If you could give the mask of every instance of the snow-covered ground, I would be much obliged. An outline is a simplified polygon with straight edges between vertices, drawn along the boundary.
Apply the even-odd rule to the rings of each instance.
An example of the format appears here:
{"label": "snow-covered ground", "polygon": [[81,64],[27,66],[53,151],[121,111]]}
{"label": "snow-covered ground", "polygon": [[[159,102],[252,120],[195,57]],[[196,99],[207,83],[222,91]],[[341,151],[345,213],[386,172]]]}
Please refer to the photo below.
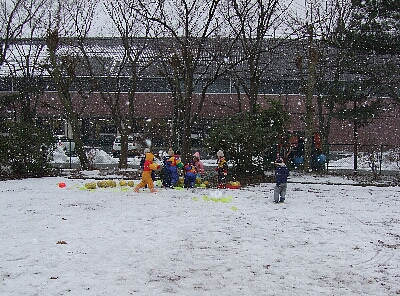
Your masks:
{"label": "snow-covered ground", "polygon": [[[97,179],[96,171],[87,171],[87,180],[62,177],[0,181],[1,208],[0,213],[1,284],[0,295],[327,295],[398,295],[400,291],[400,187],[357,186],[354,181],[341,177],[291,174],[286,203],[277,205],[272,202],[273,184],[263,184],[235,190],[201,189],[188,190],[160,189],[156,195],[145,190],[135,194],[131,187],[121,187],[86,190],[84,184]],[[58,186],[60,182],[65,182],[65,189]],[[117,181],[117,176],[107,176]]]}

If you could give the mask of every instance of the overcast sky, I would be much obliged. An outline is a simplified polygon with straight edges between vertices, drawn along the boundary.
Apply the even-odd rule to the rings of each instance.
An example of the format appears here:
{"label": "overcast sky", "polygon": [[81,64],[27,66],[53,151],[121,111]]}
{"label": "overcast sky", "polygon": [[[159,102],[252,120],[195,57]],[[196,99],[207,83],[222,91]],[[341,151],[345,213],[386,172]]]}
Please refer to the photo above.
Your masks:
{"label": "overcast sky", "polygon": [[[91,35],[94,36],[109,36],[111,35],[110,30],[110,26],[106,24],[109,23],[108,16],[102,11],[94,22],[93,27],[93,29]],[[305,14],[305,4],[311,0],[293,0],[291,6],[291,10],[295,12],[299,15]],[[103,8],[102,4],[100,2],[102,1],[99,1],[99,7]],[[321,2],[325,2],[327,0],[320,0]],[[285,1],[289,2],[292,0],[287,0]]]}

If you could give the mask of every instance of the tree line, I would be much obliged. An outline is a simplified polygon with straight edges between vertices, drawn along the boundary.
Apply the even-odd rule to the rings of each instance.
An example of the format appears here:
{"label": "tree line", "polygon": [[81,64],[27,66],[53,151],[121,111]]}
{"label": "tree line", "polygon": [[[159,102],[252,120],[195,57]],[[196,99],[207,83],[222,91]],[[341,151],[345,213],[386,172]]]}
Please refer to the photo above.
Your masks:
{"label": "tree line", "polygon": [[[127,167],[127,138],[133,131],[137,115],[135,111],[135,97],[140,79],[151,70],[167,80],[173,100],[172,148],[181,148],[183,158],[187,160],[190,156],[192,126],[197,122],[209,89],[218,79],[228,76],[233,80],[238,100],[247,99],[250,103],[249,116],[258,117],[260,113],[258,101],[260,81],[269,76],[274,66],[273,58],[284,45],[296,43],[297,48],[294,62],[296,70],[293,74],[300,82],[306,110],[304,118],[306,128],[305,167],[309,167],[312,139],[315,132],[319,132],[324,142],[328,140],[331,119],[335,117],[350,121],[354,126],[355,149],[357,145],[357,128],[369,122],[382,109],[380,97],[389,96],[395,103],[399,103],[399,66],[397,61],[400,49],[400,3],[395,0],[309,0],[304,7],[293,1],[221,0],[140,1],[118,0],[105,1],[51,0],[1,0],[0,65],[10,65],[10,75],[22,76],[24,82],[15,95],[1,97],[2,106],[12,104],[17,100],[22,109],[14,121],[32,124],[35,118],[35,104],[46,86],[37,87],[37,76],[50,75],[62,104],[59,112],[67,118],[71,126],[77,154],[83,170],[90,167],[82,142],[80,123],[87,98],[95,91],[99,91],[105,103],[111,111],[113,121],[121,137],[122,144],[119,167]],[[119,63],[111,63],[107,57],[98,56],[95,61],[88,51],[87,41],[92,35],[96,26],[96,36],[112,36],[123,48]],[[128,75],[128,114],[121,109],[122,89],[107,89],[98,78],[98,73],[115,77]],[[78,69],[83,65],[91,87],[77,89],[81,104],[75,105],[71,89],[77,82]],[[31,47],[18,47],[17,41],[21,38],[32,40]],[[195,105],[193,98],[195,90],[201,94],[201,98]],[[11,58],[18,63],[11,66],[7,61]],[[34,41],[39,39],[45,41],[38,46]],[[313,124],[317,114],[318,125]],[[330,111],[322,114],[322,108]],[[41,60],[44,52],[47,59]],[[9,50],[13,46],[19,50]],[[106,20],[99,26],[101,19]]]}

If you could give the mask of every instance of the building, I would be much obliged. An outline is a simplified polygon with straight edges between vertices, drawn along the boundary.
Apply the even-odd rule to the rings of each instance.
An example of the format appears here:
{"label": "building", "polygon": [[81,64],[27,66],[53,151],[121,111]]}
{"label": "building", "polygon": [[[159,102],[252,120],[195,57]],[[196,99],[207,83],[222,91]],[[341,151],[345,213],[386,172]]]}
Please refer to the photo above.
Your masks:
{"label": "building", "polygon": [[[91,89],[91,80],[85,67],[77,66],[76,71],[77,77],[70,89],[77,107],[82,106],[83,101],[78,92],[83,90],[87,95],[87,99],[82,110],[82,129],[83,135],[88,143],[102,143],[102,137],[115,135],[117,131],[112,121],[111,110],[102,97],[101,92],[121,91],[121,110],[127,114],[127,97],[130,86],[129,67],[120,68],[123,58],[123,47],[114,39],[107,38],[103,39],[94,38],[89,40],[89,56],[94,62],[100,89],[95,90]],[[167,52],[163,60],[159,55],[149,64],[149,60],[156,56],[152,53],[161,45],[155,43],[148,47],[140,62],[144,69],[137,82],[137,90],[134,103],[136,124],[135,131],[143,133],[161,145],[166,145],[166,140],[170,134],[173,115],[173,100],[170,82],[161,68],[162,62],[174,55],[169,39],[161,40]],[[264,65],[269,69],[259,85],[259,103],[263,109],[268,107],[266,98],[275,98],[280,100],[292,117],[286,129],[290,130],[305,131],[305,125],[302,119],[305,112],[304,96],[300,92],[302,83],[296,65],[299,44],[287,44],[264,56]],[[57,133],[65,132],[67,118],[59,111],[62,107],[52,80],[44,70],[31,77],[26,77],[18,59],[18,53],[34,46],[39,49],[44,41],[39,39],[34,41],[20,39],[12,47],[9,61],[0,68],[0,90],[3,94],[20,93],[27,84],[33,83],[44,92],[32,97],[35,102],[37,117],[41,124],[49,124]],[[241,88],[237,94],[234,77],[227,74],[220,77],[209,87],[197,125],[193,127],[193,134],[204,134],[212,122],[222,117],[249,110],[249,102]],[[390,98],[384,98],[386,108],[367,125],[358,128],[359,144],[368,144],[400,146],[400,130],[399,105],[394,103]],[[353,144],[354,127],[352,122],[333,119],[329,139],[331,144]],[[61,54],[68,56],[76,50],[72,41],[64,42]],[[240,48],[223,59],[226,64],[240,59]],[[14,111],[3,105],[1,115],[5,121]],[[201,80],[193,98],[193,107],[200,101]],[[39,53],[41,63],[45,64],[47,57],[46,51],[43,47]],[[138,37],[135,43],[138,49],[147,41]],[[217,52],[215,44],[210,41],[209,48]],[[317,128],[319,118],[315,109],[315,123]],[[240,71],[245,71],[245,65],[238,63]],[[216,59],[216,56],[204,56],[203,59]],[[326,83],[332,78],[327,74]],[[324,117],[327,111],[323,110]]]}

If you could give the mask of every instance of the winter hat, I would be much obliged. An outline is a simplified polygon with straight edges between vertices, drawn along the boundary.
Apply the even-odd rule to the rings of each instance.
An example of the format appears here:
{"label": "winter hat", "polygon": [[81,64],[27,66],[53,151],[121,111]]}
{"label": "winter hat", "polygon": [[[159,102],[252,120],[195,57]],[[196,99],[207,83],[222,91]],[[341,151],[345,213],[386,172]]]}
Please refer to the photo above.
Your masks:
{"label": "winter hat", "polygon": [[153,161],[154,159],[154,154],[150,153],[152,152],[147,152],[149,153],[146,153],[145,160],[149,161]]}
{"label": "winter hat", "polygon": [[193,156],[194,157],[195,157],[200,160],[200,156],[199,152],[195,152]]}
{"label": "winter hat", "polygon": [[145,148],[144,150],[144,154],[151,152],[150,151],[150,149],[149,148]]}
{"label": "winter hat", "polygon": [[173,152],[172,148],[169,148],[168,153],[169,156],[173,156],[174,154],[174,150]]}
{"label": "winter hat", "polygon": [[175,153],[175,155],[181,155],[181,154],[180,150],[176,150]]}
{"label": "winter hat", "polygon": [[220,149],[217,153],[218,158],[219,157],[223,157],[224,155],[223,151],[221,150]]}
{"label": "winter hat", "polygon": [[280,166],[285,166],[285,164],[282,158],[278,158],[277,160],[276,158],[275,165]]}

